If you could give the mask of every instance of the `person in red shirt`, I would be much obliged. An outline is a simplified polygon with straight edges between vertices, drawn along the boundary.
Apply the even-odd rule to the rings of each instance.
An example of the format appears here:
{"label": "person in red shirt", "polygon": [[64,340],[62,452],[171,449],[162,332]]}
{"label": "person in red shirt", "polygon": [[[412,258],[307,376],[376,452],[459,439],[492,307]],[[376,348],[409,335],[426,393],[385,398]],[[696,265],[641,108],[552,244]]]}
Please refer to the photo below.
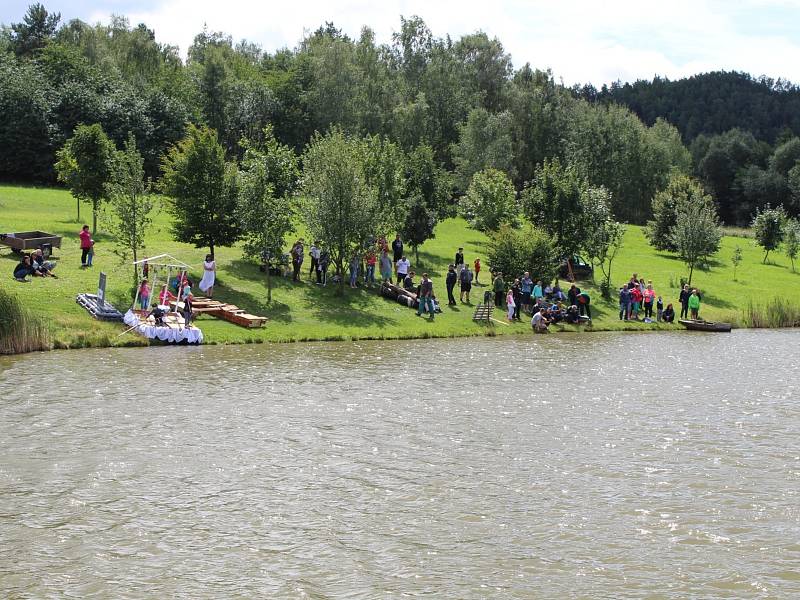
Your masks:
{"label": "person in red shirt", "polygon": [[88,257],[92,249],[92,244],[93,244],[91,235],[88,225],[83,225],[81,232],[79,233],[80,243],[80,247],[82,252],[81,259],[81,267],[84,268],[89,266]]}
{"label": "person in red shirt", "polygon": [[475,281],[476,285],[479,284],[479,274],[481,267],[480,259],[476,258],[474,262],[474,267]]}
{"label": "person in red shirt", "polygon": [[638,286],[634,286],[631,290],[632,311],[632,317],[635,321],[639,319],[639,311],[642,304],[643,296]]}

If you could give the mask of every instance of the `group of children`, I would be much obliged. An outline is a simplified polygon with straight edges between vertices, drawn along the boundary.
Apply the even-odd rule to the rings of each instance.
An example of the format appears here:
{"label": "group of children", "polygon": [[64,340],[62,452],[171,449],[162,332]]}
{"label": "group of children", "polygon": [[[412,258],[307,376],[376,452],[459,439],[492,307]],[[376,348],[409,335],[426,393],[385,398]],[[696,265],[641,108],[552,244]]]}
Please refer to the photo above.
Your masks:
{"label": "group of children", "polygon": [[652,323],[655,307],[655,322],[673,323],[675,318],[675,313],[671,303],[664,307],[663,298],[655,293],[651,279],[647,282],[634,273],[628,282],[619,288],[619,319],[626,321],[633,320],[637,321],[641,320],[646,323]]}

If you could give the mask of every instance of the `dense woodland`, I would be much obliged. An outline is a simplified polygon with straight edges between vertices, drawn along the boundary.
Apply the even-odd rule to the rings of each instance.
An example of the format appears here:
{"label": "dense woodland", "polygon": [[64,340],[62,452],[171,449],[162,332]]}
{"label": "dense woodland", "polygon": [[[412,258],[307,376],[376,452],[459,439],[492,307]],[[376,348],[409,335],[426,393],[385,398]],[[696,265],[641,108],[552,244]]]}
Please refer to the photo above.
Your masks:
{"label": "dense woodland", "polygon": [[301,40],[296,48],[269,53],[247,40],[236,42],[229,34],[205,30],[197,34],[184,62],[177,48],[155,42],[155,33],[144,24],[133,26],[123,17],[113,17],[108,25],[62,19],[37,3],[19,21],[2,27],[0,40],[0,178],[5,181],[55,183],[56,154],[80,124],[99,124],[119,149],[132,133],[148,177],[160,179],[165,153],[186,136],[190,124],[214,129],[231,163],[241,162],[249,145],[264,143],[266,134],[301,155],[315,134],[336,126],[347,135],[377,137],[391,142],[410,155],[431,149],[436,162],[450,173],[450,194],[456,198],[466,192],[475,173],[491,168],[506,173],[519,193],[549,158],[575,168],[590,184],[608,190],[614,215],[620,221],[642,223],[651,217],[651,200],[675,171],[696,176],[718,206],[725,223],[748,224],[758,207],[782,204],[795,215],[800,207],[800,110],[800,91],[789,83],[758,80],[737,73],[712,73],[677,82],[659,80],[603,88],[564,88],[551,73],[527,64],[516,67],[500,41],[478,32],[455,39],[434,37],[421,18],[402,18],[390,43],[380,45],[367,27],[353,40],[329,22]]}

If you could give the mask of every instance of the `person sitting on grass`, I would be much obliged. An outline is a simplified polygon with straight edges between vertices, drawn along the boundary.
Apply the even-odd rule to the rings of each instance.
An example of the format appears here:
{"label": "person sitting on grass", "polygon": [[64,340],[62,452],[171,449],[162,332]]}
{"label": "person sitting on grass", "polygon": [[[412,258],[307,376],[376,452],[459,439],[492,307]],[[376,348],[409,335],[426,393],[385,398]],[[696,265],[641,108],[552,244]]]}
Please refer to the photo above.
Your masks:
{"label": "person sitting on grass", "polygon": [[34,252],[31,258],[31,265],[34,270],[36,270],[39,275],[44,276],[50,276],[57,278],[53,271],[57,265],[54,261],[45,261],[41,247]]}
{"label": "person sitting on grass", "polygon": [[32,266],[30,258],[26,253],[15,267],[13,273],[14,279],[21,282],[25,282],[30,281],[26,278],[29,276],[35,276],[39,275]]}
{"label": "person sitting on grass", "polygon": [[567,310],[565,314],[564,321],[570,324],[578,324],[580,321],[580,313],[577,305],[571,305]]}
{"label": "person sitting on grass", "polygon": [[414,271],[410,271],[405,276],[403,280],[403,288],[409,292],[416,293],[416,287],[413,280],[415,273]]}
{"label": "person sitting on grass", "polygon": [[662,315],[662,321],[668,323],[673,323],[675,318],[675,312],[672,303],[668,303],[667,306]]}

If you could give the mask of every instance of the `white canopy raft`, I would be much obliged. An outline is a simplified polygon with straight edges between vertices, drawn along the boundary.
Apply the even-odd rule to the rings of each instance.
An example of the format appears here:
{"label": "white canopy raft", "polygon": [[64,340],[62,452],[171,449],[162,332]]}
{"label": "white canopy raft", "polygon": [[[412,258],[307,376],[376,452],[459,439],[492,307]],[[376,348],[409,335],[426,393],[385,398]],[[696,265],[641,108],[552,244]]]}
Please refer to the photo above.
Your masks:
{"label": "white canopy raft", "polygon": [[[124,316],[124,323],[129,327],[128,331],[133,331],[149,339],[155,339],[170,343],[202,343],[203,339],[202,331],[191,323],[191,319],[187,321],[181,313],[177,311],[178,303],[171,300],[181,300],[183,284],[187,277],[188,265],[167,254],[161,254],[132,263],[142,272],[142,280],[146,280],[150,291],[150,296],[145,299],[141,297],[141,280],[137,284],[136,293],[133,304]],[[170,290],[170,284],[174,274],[178,282],[175,295]]]}

